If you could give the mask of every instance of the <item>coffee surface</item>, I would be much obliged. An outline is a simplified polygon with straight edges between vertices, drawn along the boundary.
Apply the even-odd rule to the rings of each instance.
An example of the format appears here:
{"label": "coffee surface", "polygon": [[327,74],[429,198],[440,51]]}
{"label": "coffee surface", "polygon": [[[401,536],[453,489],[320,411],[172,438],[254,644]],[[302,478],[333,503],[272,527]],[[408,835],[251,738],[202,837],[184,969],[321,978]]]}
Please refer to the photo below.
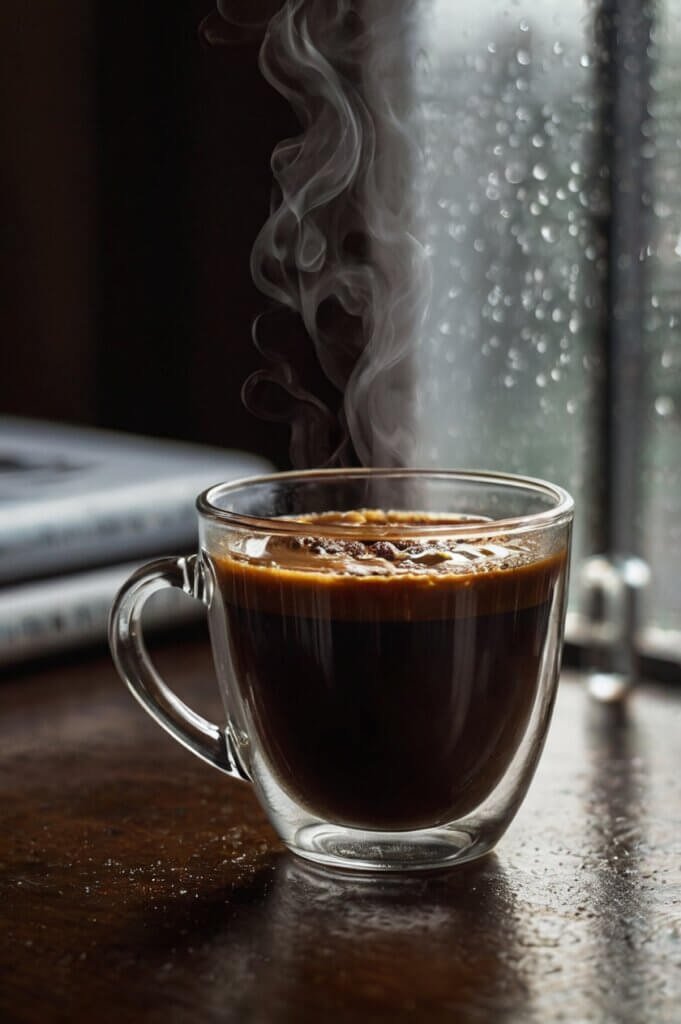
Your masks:
{"label": "coffee surface", "polygon": [[[294,800],[327,820],[354,827],[402,830],[443,824],[472,811],[490,795],[507,770],[526,729],[537,693],[541,656],[556,585],[564,565],[565,552],[544,552],[536,538],[466,537],[456,533],[463,519],[363,510],[304,518],[299,532],[242,538],[229,551],[210,555],[226,615],[235,685],[271,773]],[[323,536],[325,528],[351,525],[357,536]],[[445,533],[427,535],[433,524]],[[469,519],[465,524],[476,527],[485,521]]]}
{"label": "coffee surface", "polygon": [[[364,510],[347,513],[328,513],[297,519],[303,529],[298,533],[239,537],[226,553],[216,552],[212,559],[229,600],[286,613],[288,609],[315,614],[322,598],[328,612],[340,618],[364,618],[378,611],[386,618],[452,617],[467,611],[472,600],[480,613],[487,605],[497,611],[504,602],[511,608],[540,602],[546,595],[547,573],[540,571],[540,564],[553,565],[565,559],[562,553],[545,552],[536,536],[514,538],[447,535],[447,527],[481,526],[486,520],[473,517],[447,517],[413,513]],[[339,527],[356,531],[358,537],[314,535],[314,528]],[[426,534],[433,527],[444,532],[440,536]],[[385,536],[374,535],[380,527],[385,527]]]}

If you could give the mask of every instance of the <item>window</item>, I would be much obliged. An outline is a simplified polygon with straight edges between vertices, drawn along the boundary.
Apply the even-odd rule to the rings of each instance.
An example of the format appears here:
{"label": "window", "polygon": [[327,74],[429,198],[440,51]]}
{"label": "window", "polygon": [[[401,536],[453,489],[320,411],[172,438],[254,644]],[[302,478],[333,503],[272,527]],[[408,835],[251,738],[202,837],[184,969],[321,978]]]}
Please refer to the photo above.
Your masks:
{"label": "window", "polygon": [[[594,552],[643,556],[653,570],[642,620],[649,629],[642,641],[681,663],[681,180],[681,76],[677,59],[681,25],[667,4],[651,8],[627,2],[594,4],[583,0],[546,0],[540,5],[488,2],[466,8],[440,0],[426,8],[416,74],[423,153],[418,189],[424,235],[433,256],[433,292],[419,362],[418,460],[426,464],[481,466],[548,477],[570,489],[577,502],[573,576],[578,583],[581,562]],[[571,608],[580,611],[579,586],[572,586]]]}

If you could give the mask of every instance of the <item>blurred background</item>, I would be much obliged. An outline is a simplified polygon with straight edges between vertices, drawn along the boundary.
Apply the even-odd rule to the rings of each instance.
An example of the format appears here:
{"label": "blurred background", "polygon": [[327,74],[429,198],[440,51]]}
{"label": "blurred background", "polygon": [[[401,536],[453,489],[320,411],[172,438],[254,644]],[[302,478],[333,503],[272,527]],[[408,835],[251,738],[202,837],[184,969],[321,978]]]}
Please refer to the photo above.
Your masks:
{"label": "blurred background", "polygon": [[4,241],[0,253],[0,286],[3,299],[4,370],[0,378],[0,408],[5,412],[257,450],[284,464],[288,436],[246,413],[239,398],[243,380],[259,364],[249,331],[260,301],[250,278],[248,253],[268,213],[271,186],[269,156],[278,138],[296,131],[293,115],[260,75],[257,66],[258,39],[226,51],[202,46],[197,28],[212,6],[205,0],[177,4],[74,2],[29,6],[9,0],[0,6],[2,48],[0,104],[1,198]]}
{"label": "blurred background", "polygon": [[[681,1],[567,0],[536,5],[493,0],[466,11],[446,0],[427,2],[409,63],[422,121],[423,166],[415,183],[434,269],[433,299],[413,374],[418,403],[415,455],[420,464],[481,466],[549,477],[569,488],[578,499],[575,572],[594,553],[641,556],[653,569],[642,621],[681,649],[681,284],[681,76],[677,63]],[[249,250],[270,209],[272,148],[299,129],[293,112],[257,70],[258,35],[242,35],[237,46],[207,47],[199,37],[199,24],[212,11],[209,0],[163,5],[123,0],[115,5],[82,0],[35,7],[5,0],[0,9],[2,46],[0,110],[4,372],[0,377],[0,409],[8,413],[245,449],[287,468],[288,431],[247,413],[239,396],[245,379],[262,364],[251,338],[251,324],[264,304],[249,275]]]}

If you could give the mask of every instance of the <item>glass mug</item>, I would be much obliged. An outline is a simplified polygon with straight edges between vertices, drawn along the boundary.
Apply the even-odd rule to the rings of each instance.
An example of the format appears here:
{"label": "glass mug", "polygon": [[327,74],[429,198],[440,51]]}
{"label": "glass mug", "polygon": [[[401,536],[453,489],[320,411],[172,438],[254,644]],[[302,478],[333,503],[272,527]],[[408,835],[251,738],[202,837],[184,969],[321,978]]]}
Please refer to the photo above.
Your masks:
{"label": "glass mug", "polygon": [[[341,868],[387,871],[437,868],[470,860],[490,850],[504,833],[526,793],[543,746],[554,702],[562,646],[573,502],[563,489],[539,480],[482,472],[353,469],[283,473],[213,486],[198,498],[200,549],[198,556],[159,559],[138,570],[121,589],[110,615],[110,644],[117,669],[139,702],[163,728],[193,752],[232,777],[250,781],[277,834],[291,851],[312,861]],[[162,681],[148,657],[141,629],[142,608],[151,593],[175,586],[206,604],[215,664],[226,713],[224,725],[213,724],[188,708]]]}

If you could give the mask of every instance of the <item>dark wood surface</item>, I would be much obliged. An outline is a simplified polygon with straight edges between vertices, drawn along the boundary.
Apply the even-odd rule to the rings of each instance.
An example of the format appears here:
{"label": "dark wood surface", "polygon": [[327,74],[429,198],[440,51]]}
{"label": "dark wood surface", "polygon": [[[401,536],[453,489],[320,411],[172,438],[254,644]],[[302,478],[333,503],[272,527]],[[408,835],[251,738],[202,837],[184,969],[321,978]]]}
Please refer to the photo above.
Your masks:
{"label": "dark wood surface", "polygon": [[[59,668],[45,668],[0,681],[2,828],[0,839],[0,1020],[4,1021],[276,1022],[337,1021],[653,1022],[681,1020],[681,693],[641,687],[624,715],[593,707],[575,679],[564,679],[547,748],[529,796],[496,853],[471,866],[436,875],[391,880],[345,879],[308,868],[283,852],[246,785],[228,780],[177,746],[143,715],[103,656]],[[219,712],[206,644],[193,641],[160,650],[159,665],[199,710]]]}

